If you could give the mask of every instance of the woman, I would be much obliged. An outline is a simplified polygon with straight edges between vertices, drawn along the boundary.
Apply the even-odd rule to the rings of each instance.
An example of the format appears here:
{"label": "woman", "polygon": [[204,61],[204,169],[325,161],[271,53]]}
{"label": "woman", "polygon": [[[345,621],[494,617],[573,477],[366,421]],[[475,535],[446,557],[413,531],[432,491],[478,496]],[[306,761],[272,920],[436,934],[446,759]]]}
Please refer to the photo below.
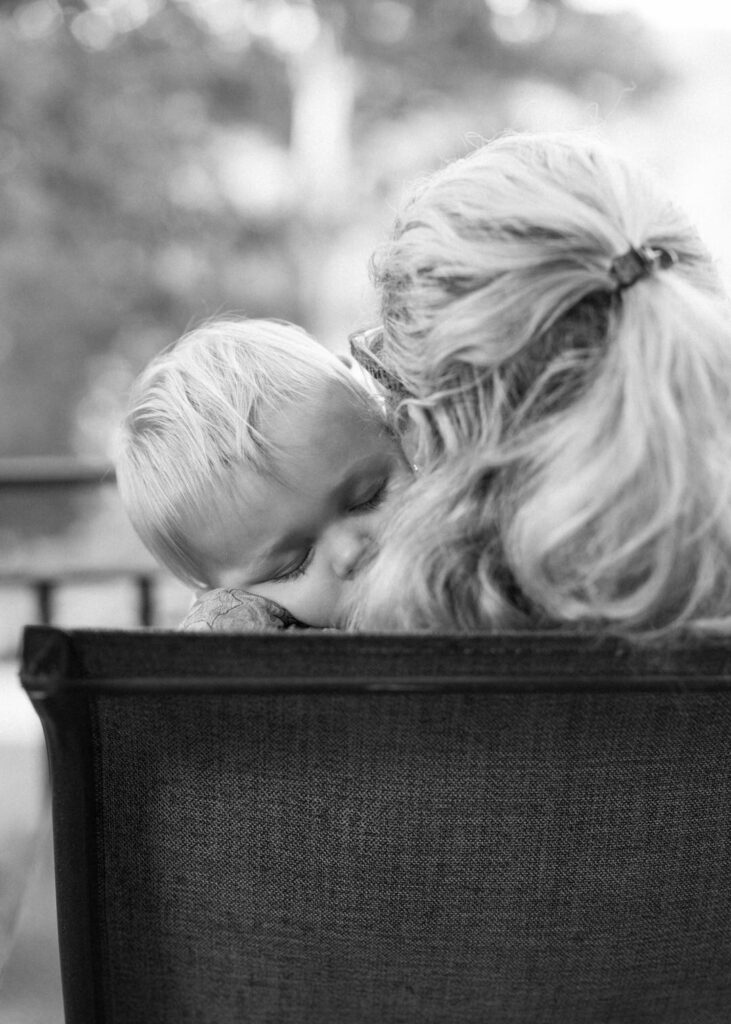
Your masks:
{"label": "woman", "polygon": [[590,136],[576,135],[506,135],[441,170],[415,188],[396,221],[391,240],[374,258],[374,278],[381,295],[382,328],[353,340],[353,354],[387,386],[398,427],[417,473],[382,538],[380,553],[363,580],[351,621],[357,628],[476,630],[515,628],[592,628],[639,636],[661,635],[683,628],[727,630],[731,617],[731,333],[728,304],[714,267],[692,224],[645,171],[626,162]]}

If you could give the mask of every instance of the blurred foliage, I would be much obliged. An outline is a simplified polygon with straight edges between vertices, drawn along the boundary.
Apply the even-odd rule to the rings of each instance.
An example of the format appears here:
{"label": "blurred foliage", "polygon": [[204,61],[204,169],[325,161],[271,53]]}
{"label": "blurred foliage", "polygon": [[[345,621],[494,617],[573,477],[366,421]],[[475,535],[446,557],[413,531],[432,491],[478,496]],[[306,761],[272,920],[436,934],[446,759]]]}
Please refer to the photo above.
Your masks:
{"label": "blurred foliage", "polygon": [[593,98],[598,76],[612,76],[630,88],[642,91],[656,88],[668,74],[653,49],[646,31],[633,15],[591,13],[579,10],[563,0],[412,0],[400,3],[348,0],[329,6],[332,20],[340,26],[343,47],[354,52],[364,65],[366,87],[361,95],[361,112],[383,117],[446,93],[456,98],[482,91],[500,81],[522,77],[544,78]]}
{"label": "blurred foliage", "polygon": [[[283,224],[271,217],[265,226],[240,217],[215,185],[216,168],[212,166],[213,130],[237,115],[285,135],[289,94],[283,64],[253,48],[243,67],[182,9],[171,3],[137,31],[128,32],[99,52],[81,44],[64,21],[56,30],[31,40],[19,39],[6,22],[0,29],[0,170],[3,185],[0,204],[0,343],[3,359],[0,435],[4,452],[63,451],[68,445],[77,401],[87,384],[84,369],[90,358],[120,344],[143,347],[142,358],[197,316],[240,303],[241,294],[226,287],[242,253],[259,246],[281,259]],[[297,314],[285,295],[281,295],[282,315]],[[266,312],[268,302],[252,300],[250,313]],[[29,393],[38,396],[29,408]]]}
{"label": "blurred foliage", "polygon": [[639,102],[666,81],[667,72],[641,25],[629,16],[584,13],[562,0],[227,0],[0,0],[0,454],[105,452],[109,429],[131,378],[153,353],[199,319],[223,311],[288,318],[317,329],[317,284],[332,238],[385,203],[384,166],[396,178],[413,170],[391,166],[394,138],[407,150],[417,120],[438,108],[447,120],[467,108],[480,112],[476,130],[494,132],[504,127],[504,91],[509,82],[542,79],[594,103],[609,88],[628,91]]}

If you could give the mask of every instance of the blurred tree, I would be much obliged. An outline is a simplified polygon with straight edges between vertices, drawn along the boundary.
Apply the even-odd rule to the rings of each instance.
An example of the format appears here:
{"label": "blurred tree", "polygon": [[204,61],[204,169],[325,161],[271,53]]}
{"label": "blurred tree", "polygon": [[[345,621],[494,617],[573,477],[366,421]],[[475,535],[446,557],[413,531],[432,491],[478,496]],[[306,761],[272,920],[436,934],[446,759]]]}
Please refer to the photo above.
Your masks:
{"label": "blurred tree", "polygon": [[339,28],[344,48],[359,57],[364,73],[361,110],[364,117],[380,117],[416,103],[428,103],[438,94],[464,95],[486,90],[497,82],[523,77],[542,78],[592,96],[597,74],[608,75],[643,95],[664,83],[669,71],[655,50],[649,31],[638,18],[627,12],[611,14],[581,10],[566,0],[349,0],[318,0],[318,5]]}
{"label": "blurred tree", "polygon": [[[142,26],[99,50],[93,47],[93,23],[77,25],[67,16],[51,31],[27,38],[23,20],[34,7],[19,8],[0,25],[0,357],[2,364],[0,435],[4,452],[62,451],[68,447],[75,406],[85,386],[84,364],[88,356],[111,349],[122,329],[127,342],[137,334],[141,360],[194,318],[241,301],[226,285],[242,251],[258,245],[263,231],[273,259],[279,260],[276,241],[286,228],[275,215],[265,225],[239,216],[212,158],[213,128],[236,118],[287,138],[290,92],[283,64],[253,46],[244,67],[214,44],[209,33],[179,5],[168,4]],[[271,295],[258,302],[254,289],[248,313],[264,313]],[[281,295],[283,315],[297,315],[296,304]],[[31,392],[43,397],[29,403]]]}
{"label": "blurred tree", "polygon": [[53,0],[0,0],[0,452],[16,454],[103,448],[103,419],[115,416],[114,402],[144,361],[193,322],[224,309],[290,318],[316,330],[319,281],[332,239],[346,223],[369,215],[378,196],[364,203],[370,148],[385,124],[402,125],[437,103],[456,110],[469,99],[499,130],[504,83],[536,76],[592,98],[600,75],[634,91],[638,100],[663,83],[667,71],[634,18],[583,13],[564,0],[200,0]]}

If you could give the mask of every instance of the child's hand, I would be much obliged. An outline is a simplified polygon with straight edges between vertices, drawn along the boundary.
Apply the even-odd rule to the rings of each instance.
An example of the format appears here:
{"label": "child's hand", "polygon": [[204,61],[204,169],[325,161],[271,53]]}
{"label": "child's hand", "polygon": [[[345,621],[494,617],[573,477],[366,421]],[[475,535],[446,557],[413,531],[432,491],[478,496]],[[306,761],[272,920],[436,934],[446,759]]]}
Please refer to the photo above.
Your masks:
{"label": "child's hand", "polygon": [[217,589],[200,591],[195,602],[178,628],[182,631],[219,632],[263,632],[278,631],[294,627],[304,627],[285,608],[268,599],[239,589]]}

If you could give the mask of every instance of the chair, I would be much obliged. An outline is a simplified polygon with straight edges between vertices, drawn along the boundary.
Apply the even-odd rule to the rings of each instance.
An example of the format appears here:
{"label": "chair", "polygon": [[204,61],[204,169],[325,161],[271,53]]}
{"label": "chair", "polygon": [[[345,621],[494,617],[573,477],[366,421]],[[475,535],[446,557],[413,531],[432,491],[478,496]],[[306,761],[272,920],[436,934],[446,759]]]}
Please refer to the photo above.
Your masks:
{"label": "chair", "polygon": [[633,648],[617,640],[558,634],[467,636],[318,634],[238,635],[27,628],[21,678],[43,722],[52,775],[58,914],[67,1024],[682,1024],[726,1024],[731,1017],[731,641],[688,643],[669,649]]}

